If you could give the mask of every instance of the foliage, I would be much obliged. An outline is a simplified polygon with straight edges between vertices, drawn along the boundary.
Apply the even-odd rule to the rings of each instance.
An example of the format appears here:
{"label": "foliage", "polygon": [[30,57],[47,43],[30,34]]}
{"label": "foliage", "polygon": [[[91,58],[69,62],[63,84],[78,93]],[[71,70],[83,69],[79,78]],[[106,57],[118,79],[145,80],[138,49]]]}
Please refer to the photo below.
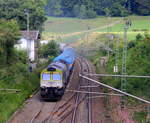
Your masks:
{"label": "foliage", "polygon": [[4,20],[0,20],[0,58],[1,56],[3,61],[1,61],[2,63],[6,61],[7,64],[13,62],[11,61],[14,51],[13,53],[14,47],[14,46],[17,42],[17,39],[18,41],[20,35],[19,32],[19,28],[16,21],[12,20],[8,21]]}
{"label": "foliage", "polygon": [[142,122],[146,123],[147,121],[146,120],[147,116],[147,112],[145,112],[141,111],[143,112],[134,112],[134,113],[133,117],[136,122],[139,123],[144,123]]}
{"label": "foliage", "polygon": [[51,2],[50,0],[45,8],[47,11],[46,10],[47,15],[52,16],[60,16],[64,13],[63,12],[61,9],[60,0],[51,0]]}
{"label": "foliage", "polygon": [[111,7],[111,11],[108,13],[112,16],[127,16],[129,14],[127,9],[120,4],[118,3],[114,3]]}
{"label": "foliage", "polygon": [[0,108],[1,106],[0,115],[0,123],[2,123],[6,122],[12,113],[18,108],[19,108],[26,99],[29,98],[29,95],[38,88],[39,84],[39,82],[38,73],[35,71],[31,73],[29,72],[27,64],[23,63],[26,62],[23,60],[25,56],[25,54],[24,53],[20,51],[15,51],[15,55],[16,54],[20,54],[19,55],[18,59],[15,64],[12,64],[6,67],[0,67],[0,88],[13,89],[17,89],[21,91],[20,93],[10,93],[6,91],[3,92],[2,90],[0,93]]}
{"label": "foliage", "polygon": [[[136,37],[136,41],[135,39],[136,45],[132,48],[130,50],[129,59],[127,63],[128,67],[128,74],[141,75],[148,75],[150,74],[150,70],[148,69],[150,66],[149,60],[150,56],[149,54],[150,50],[149,48],[150,46],[150,36],[149,34],[145,34],[145,35],[139,38],[139,36]],[[148,96],[146,97],[150,98],[149,88],[150,88],[149,80],[147,79],[131,79],[128,85],[129,88],[128,88],[130,92],[136,92],[137,94],[142,96],[143,95]]]}
{"label": "foliage", "polygon": [[45,17],[45,13],[44,9],[45,3],[43,0],[0,0],[0,18],[2,18],[7,20],[16,19],[19,24],[19,25],[22,30],[26,29],[27,17],[25,16],[27,16],[25,11],[29,11],[30,28],[31,29],[40,29],[43,23],[46,19]]}
{"label": "foliage", "polygon": [[134,9],[135,13],[142,15],[150,15],[150,4],[149,0],[134,0],[134,1],[133,5],[135,5],[131,7]]}
{"label": "foliage", "polygon": [[[149,48],[150,46],[150,35],[146,33],[145,35],[138,34],[136,37],[137,38],[129,43],[128,44],[128,48],[127,65],[127,74],[130,75],[141,75],[145,76],[150,74],[150,70],[148,69],[150,66],[149,60],[150,56],[149,54],[150,50]],[[143,96],[150,99],[150,94],[149,87],[150,89],[149,79],[143,79],[132,78],[128,79],[127,80],[127,91],[135,95],[142,96]],[[115,55],[112,55],[108,63],[108,69],[107,69],[111,74],[113,69],[115,59]],[[115,87],[119,87],[120,85],[120,79],[118,80],[110,80],[112,81],[108,83],[114,85],[116,84],[117,86]],[[122,57],[120,54],[119,59],[119,66],[120,70],[118,74],[121,74],[121,69]],[[121,51],[121,49],[118,50]]]}
{"label": "foliage", "polygon": [[116,16],[126,16],[130,14],[149,15],[150,13],[150,2],[147,0],[141,1],[143,0],[56,0],[58,1],[52,0],[48,0],[48,2],[45,8],[46,8],[47,15],[58,16],[76,17],[83,18],[93,18],[97,16],[97,15]]}
{"label": "foliage", "polygon": [[59,45],[53,40],[51,41],[47,44],[42,46],[40,50],[40,57],[45,58],[49,58],[50,61],[59,54]]}
{"label": "foliage", "polygon": [[[128,44],[127,59],[127,75],[132,75],[147,76],[150,74],[150,70],[148,69],[150,66],[149,57],[150,59],[150,53],[149,55],[150,49],[149,50],[150,44],[150,35],[147,33],[143,34],[145,35],[139,34],[137,35],[134,40],[129,42]],[[150,85],[150,80],[145,78],[140,78],[142,79],[136,78],[127,78],[126,88],[127,92],[131,93],[131,94],[145,98],[148,100],[150,99],[150,89],[149,91]],[[107,52],[105,50],[105,54],[101,49],[100,51],[96,53],[91,57],[92,61],[97,68],[97,71],[100,72],[104,73],[115,74],[114,72],[113,71],[115,63],[116,58],[115,53],[110,53],[109,61],[108,62],[106,67],[101,67],[99,61],[100,63],[100,58],[104,56],[107,56]],[[110,77],[101,77],[105,83],[119,89],[121,88],[121,78],[117,77],[118,78]],[[121,74],[122,62],[122,51],[123,45],[121,41],[118,49],[119,53],[118,60],[118,64],[119,72],[117,73],[116,74]],[[110,46],[115,50],[116,45],[115,40],[116,42],[116,38],[114,38],[114,42],[110,42]],[[95,44],[98,45],[98,41],[100,41],[102,44],[106,40],[108,39],[103,40],[103,38],[100,34],[99,40],[97,39],[97,43],[96,41]]]}

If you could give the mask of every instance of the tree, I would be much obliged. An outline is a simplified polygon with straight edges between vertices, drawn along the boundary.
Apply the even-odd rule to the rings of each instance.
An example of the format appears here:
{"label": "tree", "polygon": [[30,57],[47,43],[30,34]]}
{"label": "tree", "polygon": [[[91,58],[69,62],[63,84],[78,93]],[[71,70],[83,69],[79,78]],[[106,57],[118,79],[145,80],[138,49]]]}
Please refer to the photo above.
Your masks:
{"label": "tree", "polygon": [[83,18],[92,18],[97,16],[95,15],[108,15],[108,11],[109,12],[109,16],[126,16],[129,14],[134,14],[134,13],[142,15],[149,15],[150,13],[150,4],[149,0],[48,0],[47,10],[48,14],[56,16],[56,15],[59,16],[76,17]]}
{"label": "tree", "polygon": [[17,39],[18,41],[20,35],[19,31],[19,27],[16,21],[14,20],[7,21],[5,20],[0,20],[0,49],[1,47],[0,53],[0,57],[2,57],[4,62],[6,61],[7,64],[11,63],[11,59],[13,55],[13,52],[14,46],[17,42]]}
{"label": "tree", "polygon": [[59,54],[59,45],[53,40],[51,41],[47,44],[42,46],[40,50],[40,56],[46,58],[48,58],[49,56],[50,60],[52,60],[52,59],[50,59],[55,57]]}
{"label": "tree", "polygon": [[150,1],[148,0],[134,0],[132,1],[131,2],[131,6],[132,12],[133,12],[140,15],[150,15]]}
{"label": "tree", "polygon": [[[136,45],[132,48],[129,51],[130,55],[129,53],[129,58],[127,62],[128,62],[128,73],[134,75],[149,75],[150,73],[150,69],[148,69],[150,66],[149,57],[150,59],[150,53],[149,55],[150,49],[149,50],[150,44],[150,35],[148,34],[144,34],[146,35],[142,36],[138,34],[136,37],[136,39],[134,41]],[[149,87],[150,89],[150,84],[148,79],[131,79],[129,83],[128,83],[130,88],[129,89],[128,87],[129,91],[133,91],[137,93],[137,94],[144,95],[150,98]]]}
{"label": "tree", "polygon": [[28,10],[29,10],[30,20],[30,29],[41,29],[41,27],[45,20],[46,20],[44,8],[45,4],[46,3],[42,1],[44,0],[0,0],[0,18],[2,18],[8,20],[15,19],[17,20],[20,27],[20,29],[26,29],[27,17],[26,19],[25,9]]}
{"label": "tree", "polygon": [[80,10],[78,16],[80,18],[87,18],[86,12],[87,10],[86,11],[86,6],[85,5],[81,5]]}
{"label": "tree", "polygon": [[126,8],[122,6],[118,3],[114,3],[110,9],[111,10],[110,13],[111,16],[127,16],[128,14],[128,12]]}
{"label": "tree", "polygon": [[47,15],[54,16],[62,16],[63,12],[61,9],[60,0],[49,0],[47,6],[46,7],[47,13],[46,11]]}

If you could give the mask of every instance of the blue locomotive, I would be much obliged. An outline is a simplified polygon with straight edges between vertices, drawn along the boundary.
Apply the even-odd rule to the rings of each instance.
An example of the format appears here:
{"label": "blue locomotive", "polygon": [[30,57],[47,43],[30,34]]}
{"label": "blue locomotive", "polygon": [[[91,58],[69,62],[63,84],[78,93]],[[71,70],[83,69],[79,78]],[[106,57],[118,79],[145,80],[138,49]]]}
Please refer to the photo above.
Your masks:
{"label": "blue locomotive", "polygon": [[76,54],[73,48],[69,47],[65,47],[63,51],[59,56],[54,59],[52,63],[48,65],[48,67],[41,72],[40,83],[40,93],[42,98],[51,99],[57,99],[61,98],[64,93],[66,87],[68,83],[70,74],[73,69],[75,60]]}

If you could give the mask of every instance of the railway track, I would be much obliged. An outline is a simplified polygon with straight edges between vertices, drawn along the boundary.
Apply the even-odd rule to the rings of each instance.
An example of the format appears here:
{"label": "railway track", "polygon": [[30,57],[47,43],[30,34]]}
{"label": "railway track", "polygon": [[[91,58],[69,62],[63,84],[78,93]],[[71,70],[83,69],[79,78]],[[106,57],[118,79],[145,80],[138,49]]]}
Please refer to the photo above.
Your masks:
{"label": "railway track", "polygon": [[[92,112],[92,104],[91,106],[92,101],[90,97],[91,96],[90,91],[91,93],[91,86],[90,88],[91,84],[89,81],[85,80],[86,81],[87,81],[89,87],[87,89],[88,93],[89,91],[87,101],[88,115],[88,123],[92,123],[92,114],[91,116]],[[88,61],[85,59],[85,63],[87,67],[87,73],[92,73],[92,70],[90,65]]]}
{"label": "railway track", "polygon": [[[75,106],[72,117],[71,123],[76,123],[77,111],[79,107],[79,105],[83,102],[85,102],[87,110],[85,112],[87,113],[86,117],[87,115],[87,119],[83,120],[86,121],[89,123],[92,123],[92,119],[91,116],[92,112],[91,107],[91,99],[88,97],[90,97],[90,93],[84,94],[77,93],[76,97]],[[91,72],[91,68],[87,60],[82,57],[81,56],[78,60],[80,67],[80,73],[85,73],[83,72],[89,73]],[[81,86],[90,85],[89,81],[88,83],[87,80],[80,79],[80,83],[78,89],[79,92],[81,90]],[[89,88],[86,89],[88,90],[86,91],[91,92],[91,89]]]}
{"label": "railway track", "polygon": [[[40,123],[60,123],[67,122],[64,120],[69,119],[71,119],[67,117],[72,116],[73,112],[75,111],[82,101],[83,99],[79,101],[76,105],[74,105],[75,99],[76,101],[76,96],[78,96],[78,93],[73,92],[72,94],[69,94],[68,98],[65,100],[63,100],[59,102],[54,103],[54,104],[53,108],[52,108],[50,113],[42,120],[41,119]],[[31,120],[30,123],[36,123],[36,118],[37,120],[42,112],[44,106],[41,106],[40,110],[37,112]],[[68,95],[64,95],[65,98]]]}
{"label": "railway track", "polygon": [[[56,111],[58,114],[59,120],[60,118],[59,123],[62,123],[68,121],[71,123],[77,123],[78,121],[76,120],[77,116],[78,108],[79,110],[80,106],[83,102],[86,103],[87,107],[87,108],[86,112],[88,113],[86,118],[88,122],[89,123],[91,123],[91,103],[90,98],[87,98],[91,95],[87,93],[88,94],[83,94],[75,92],[74,91],[71,97],[70,95],[70,98],[65,102],[58,107]],[[80,60],[84,58],[81,58],[79,59],[78,60],[78,64],[80,67],[80,73],[82,73],[86,71],[89,73],[91,71],[88,62],[84,59],[84,62],[82,60]],[[81,88],[81,86],[86,85],[88,84],[89,86],[89,83],[82,81],[84,80],[79,80],[79,81],[78,85],[77,90],[80,90]],[[88,89],[86,90],[90,92],[90,89]],[[66,120],[67,119],[69,120]],[[84,120],[85,122],[85,119]]]}
{"label": "railway track", "polygon": [[30,123],[34,123],[35,121],[38,117],[42,111],[42,110],[44,106],[43,102],[42,104],[41,102],[41,106],[38,112],[36,113],[35,114],[31,120]]}
{"label": "railway track", "polygon": [[[92,105],[93,100],[91,97],[93,94],[90,93],[93,91],[91,87],[96,85],[90,84],[92,83],[87,80],[82,78],[79,78],[79,73],[84,75],[85,74],[94,72],[91,66],[92,66],[86,59],[82,57],[78,57],[76,61],[76,68],[77,66],[79,67],[74,69],[70,81],[65,93],[61,100],[58,102],[46,102],[38,100],[39,96],[35,97],[38,98],[34,101],[38,101],[28,106],[28,110],[27,110],[25,115],[24,112],[20,112],[23,114],[18,115],[18,119],[17,116],[10,122],[8,123],[16,123],[16,121],[20,121],[23,123],[80,123],[93,123],[91,122],[95,123],[93,120],[93,114],[92,116],[93,110],[93,103]],[[33,109],[29,111],[29,108],[34,105],[36,109],[36,112],[34,108]],[[67,91],[67,89],[70,90],[68,89],[77,90],[72,92]],[[24,122],[22,119],[24,115],[26,117]],[[89,92],[87,93],[81,92],[83,91]],[[28,114],[26,113],[30,113],[28,115],[30,114],[30,116],[26,116]],[[41,104],[36,106],[36,103]]]}

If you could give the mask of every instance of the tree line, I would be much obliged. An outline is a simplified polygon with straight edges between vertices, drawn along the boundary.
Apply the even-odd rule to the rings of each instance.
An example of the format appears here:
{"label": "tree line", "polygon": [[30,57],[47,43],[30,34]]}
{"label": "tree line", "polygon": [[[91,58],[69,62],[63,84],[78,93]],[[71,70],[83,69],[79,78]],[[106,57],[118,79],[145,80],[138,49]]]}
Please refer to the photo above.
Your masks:
{"label": "tree line", "polygon": [[45,11],[44,8],[46,4],[46,1],[40,0],[0,0],[0,18],[2,19],[9,20],[13,19],[16,20],[19,25],[20,29],[24,30],[26,29],[27,21],[27,12],[29,13],[30,25],[30,29],[41,29],[42,27],[42,25],[46,19],[45,15]]}
{"label": "tree line", "polygon": [[[130,41],[127,45],[128,52],[127,55],[127,75],[128,75],[146,76],[150,74],[150,68],[149,70],[150,64],[149,60],[150,56],[150,53],[149,55],[150,49],[149,50],[150,44],[150,34],[146,32],[145,34],[138,34],[135,38],[134,40]],[[149,87],[150,89],[150,83],[149,79],[143,78],[127,78],[126,89],[126,91],[137,96],[144,97],[145,97],[148,99],[150,99],[150,92]],[[106,83],[111,85],[117,88],[120,88],[121,86],[121,82],[120,78],[116,78],[116,79],[109,77],[105,79]],[[108,66],[106,70],[110,73],[113,74],[115,73],[111,70],[113,70],[115,61],[116,61],[116,57],[115,54],[111,54],[110,57],[110,58],[107,64]],[[122,53],[120,53],[119,57],[118,58],[118,66],[119,70],[118,74],[121,74],[122,62]],[[119,52],[123,52],[122,51],[122,45],[120,45],[120,47],[118,49]],[[112,43],[112,47],[116,48],[115,47],[115,43]]]}
{"label": "tree line", "polygon": [[88,18],[93,18],[97,16],[97,15],[112,16],[126,16],[132,14],[145,15],[149,15],[150,13],[150,1],[148,0],[47,0],[47,4],[45,8],[46,10],[47,15],[52,16],[58,16],[56,17],[62,16],[69,17]]}
{"label": "tree line", "polygon": [[46,19],[45,15],[45,11],[44,8],[46,4],[46,0],[45,2],[42,0],[0,0],[0,61],[2,66],[3,62],[5,64],[10,64],[14,62],[15,60],[15,56],[14,58],[16,51],[15,53],[14,45],[18,42],[16,41],[20,38],[20,34],[19,31],[22,30],[26,30],[27,28],[27,11],[29,14],[29,19],[30,21],[29,26],[31,30],[42,30],[42,26]]}

